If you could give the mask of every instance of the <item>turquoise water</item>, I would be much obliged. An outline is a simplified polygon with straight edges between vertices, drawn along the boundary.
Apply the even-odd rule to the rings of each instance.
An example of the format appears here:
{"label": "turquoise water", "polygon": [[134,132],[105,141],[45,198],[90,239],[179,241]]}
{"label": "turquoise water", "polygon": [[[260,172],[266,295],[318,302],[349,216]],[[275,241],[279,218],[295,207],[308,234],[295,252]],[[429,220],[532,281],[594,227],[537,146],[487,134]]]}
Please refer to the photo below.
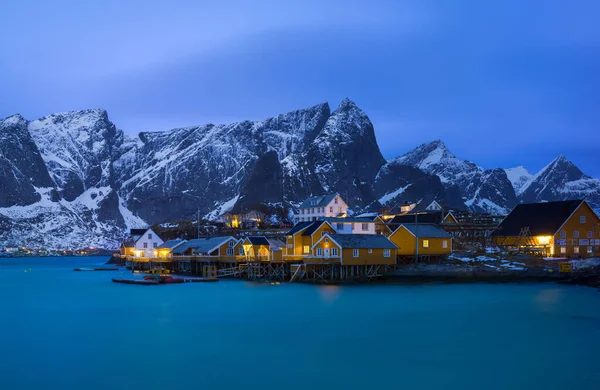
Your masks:
{"label": "turquoise water", "polygon": [[0,349],[0,389],[249,389],[424,388],[453,389],[555,389],[600,388],[600,292],[591,288],[549,284],[379,285],[328,287],[295,284],[275,285],[231,281],[155,286],[119,285],[110,281],[121,272],[72,272],[73,267],[103,264],[104,258],[25,258],[0,260]]}

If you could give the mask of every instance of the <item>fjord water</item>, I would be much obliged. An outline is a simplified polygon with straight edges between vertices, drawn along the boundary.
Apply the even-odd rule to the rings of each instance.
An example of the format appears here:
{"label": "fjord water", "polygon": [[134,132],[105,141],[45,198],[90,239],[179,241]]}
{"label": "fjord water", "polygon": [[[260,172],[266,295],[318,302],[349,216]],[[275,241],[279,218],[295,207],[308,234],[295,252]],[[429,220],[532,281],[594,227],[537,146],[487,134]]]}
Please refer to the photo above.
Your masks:
{"label": "fjord water", "polygon": [[127,271],[73,272],[73,267],[100,266],[106,258],[28,258],[0,259],[0,349],[0,389],[215,389],[219,388],[252,389],[378,388],[535,389],[597,388],[600,381],[600,293],[592,288],[546,284],[466,284],[326,286],[295,284],[276,285],[235,281],[153,286],[121,285],[110,282],[112,277],[129,275]]}

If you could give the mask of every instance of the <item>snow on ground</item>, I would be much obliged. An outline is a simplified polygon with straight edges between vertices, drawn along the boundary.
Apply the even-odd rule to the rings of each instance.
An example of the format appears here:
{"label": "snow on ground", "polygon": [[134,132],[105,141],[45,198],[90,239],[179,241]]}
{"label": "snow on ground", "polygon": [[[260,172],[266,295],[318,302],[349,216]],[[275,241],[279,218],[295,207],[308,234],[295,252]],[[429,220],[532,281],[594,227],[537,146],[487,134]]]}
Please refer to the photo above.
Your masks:
{"label": "snow on ground", "polygon": [[236,196],[218,206],[218,207],[209,213],[204,216],[203,218],[207,220],[215,220],[220,216],[226,212],[232,209],[235,204],[239,198],[239,195],[236,195]]}

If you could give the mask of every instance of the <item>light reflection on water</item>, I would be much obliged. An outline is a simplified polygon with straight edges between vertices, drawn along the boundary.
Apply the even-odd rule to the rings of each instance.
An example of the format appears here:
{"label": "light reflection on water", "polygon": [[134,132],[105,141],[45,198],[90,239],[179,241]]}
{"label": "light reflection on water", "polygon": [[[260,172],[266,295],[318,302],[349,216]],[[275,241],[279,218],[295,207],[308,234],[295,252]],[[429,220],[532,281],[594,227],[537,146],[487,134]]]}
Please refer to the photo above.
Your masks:
{"label": "light reflection on water", "polygon": [[544,312],[552,312],[556,310],[560,303],[562,291],[557,288],[544,288],[538,292],[534,299],[534,301],[538,309]]}

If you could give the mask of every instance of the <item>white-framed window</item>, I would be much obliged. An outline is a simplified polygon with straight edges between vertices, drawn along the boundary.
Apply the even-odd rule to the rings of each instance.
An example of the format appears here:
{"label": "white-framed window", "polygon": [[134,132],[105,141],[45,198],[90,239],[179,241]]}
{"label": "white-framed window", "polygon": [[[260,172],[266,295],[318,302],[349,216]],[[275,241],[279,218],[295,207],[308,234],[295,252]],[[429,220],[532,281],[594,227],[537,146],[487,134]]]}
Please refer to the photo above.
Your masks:
{"label": "white-framed window", "polygon": [[593,253],[593,249],[592,246],[588,246],[587,249],[587,254],[591,254]]}
{"label": "white-framed window", "polygon": [[422,242],[423,248],[429,248],[429,240],[425,239]]}
{"label": "white-framed window", "polygon": [[148,243],[146,242],[143,243],[143,248],[148,248]]}
{"label": "white-framed window", "polygon": [[573,233],[573,237],[575,238],[579,238],[579,231],[574,231]]}
{"label": "white-framed window", "polygon": [[234,254],[234,248],[232,247],[228,247],[226,250],[226,255],[229,256],[233,256]]}
{"label": "white-framed window", "polygon": [[[243,246],[242,245],[239,249],[239,256],[244,256],[245,254]],[[290,247],[289,245],[288,247]]]}
{"label": "white-framed window", "polygon": [[564,239],[565,238],[567,237],[567,232],[564,230],[563,229],[560,233],[560,237]]}
{"label": "white-framed window", "polygon": [[152,235],[150,232],[148,235],[148,239],[152,239]]}
{"label": "white-framed window", "polygon": [[310,246],[306,245],[304,245],[303,248],[303,253],[305,254],[309,254],[310,252]]}
{"label": "white-framed window", "polygon": [[321,248],[317,248],[317,252],[316,250],[317,256],[321,257],[323,254],[323,249]]}
{"label": "white-framed window", "polygon": [[588,231],[587,234],[587,238],[589,239],[593,238],[593,233],[592,231]]}
{"label": "white-framed window", "polygon": [[446,249],[447,247],[448,249],[448,240],[443,240],[442,243],[442,248]]}
{"label": "white-framed window", "polygon": [[369,229],[369,224],[367,223],[362,223],[362,231],[368,231]]}
{"label": "white-framed window", "polygon": [[584,224],[585,222],[586,224],[586,216],[582,215],[581,217],[580,215],[580,223]]}
{"label": "white-framed window", "polygon": [[155,249],[159,246],[158,245],[155,241],[153,244],[153,248]]}
{"label": "white-framed window", "polygon": [[234,247],[235,243],[233,240],[231,240],[228,242],[228,246],[230,247]]}
{"label": "white-framed window", "polygon": [[390,249],[384,249],[384,257],[390,257],[390,253],[391,253]]}
{"label": "white-framed window", "polygon": [[359,249],[354,249],[353,252],[353,257],[359,257]]}
{"label": "white-framed window", "polygon": [[291,244],[287,244],[287,248],[290,249],[294,248],[293,247],[293,245]]}
{"label": "white-framed window", "polygon": [[566,246],[561,246],[560,249],[560,253],[564,255],[565,254],[567,253],[567,249]]}
{"label": "white-framed window", "polygon": [[580,250],[579,246],[574,246],[574,252],[575,254],[579,254],[580,253],[579,248]]}
{"label": "white-framed window", "polygon": [[343,230],[344,226],[344,224],[342,223],[337,223],[337,230]]}
{"label": "white-framed window", "polygon": [[372,254],[372,250],[370,247],[368,250],[369,255],[370,254]]}
{"label": "white-framed window", "polygon": [[335,248],[332,248],[332,256],[339,256],[339,251],[337,247],[333,247]]}

